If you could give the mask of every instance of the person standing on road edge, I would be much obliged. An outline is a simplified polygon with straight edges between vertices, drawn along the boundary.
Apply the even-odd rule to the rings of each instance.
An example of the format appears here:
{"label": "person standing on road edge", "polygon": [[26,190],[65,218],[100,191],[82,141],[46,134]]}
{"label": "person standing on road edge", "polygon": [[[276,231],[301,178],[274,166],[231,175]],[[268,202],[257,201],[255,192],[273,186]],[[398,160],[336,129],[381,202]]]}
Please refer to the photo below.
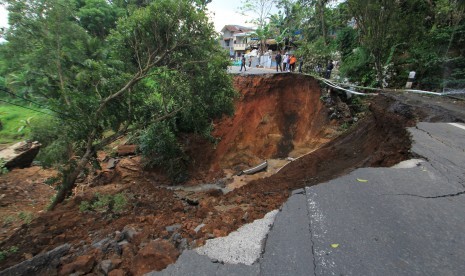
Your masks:
{"label": "person standing on road edge", "polygon": [[276,55],[275,59],[276,61],[276,72],[278,72],[278,67],[282,73],[282,70],[283,72],[281,64],[282,58],[281,54],[280,53],[279,51]]}
{"label": "person standing on road edge", "polygon": [[249,61],[248,59],[249,65],[248,63],[249,69],[251,67],[252,59],[251,55],[250,57],[249,55]]}
{"label": "person standing on road edge", "polygon": [[287,59],[288,55],[286,53],[282,58],[283,67],[282,67],[285,72],[287,69]]}
{"label": "person standing on road edge", "polygon": [[245,72],[246,70],[246,60],[245,55],[243,55],[241,61],[241,66],[240,70],[241,72],[243,67]]}
{"label": "person standing on road edge", "polygon": [[298,68],[299,73],[302,73],[303,61],[304,63],[303,58],[303,57],[302,55],[299,59],[299,70]]}
{"label": "person standing on road edge", "polygon": [[296,63],[297,61],[297,57],[296,59],[295,55],[291,55],[289,63],[290,65],[290,72],[294,72],[295,70]]}
{"label": "person standing on road edge", "polygon": [[330,78],[332,70],[333,70],[334,66],[333,62],[334,61],[330,60],[327,67],[326,72],[325,78],[328,79]]}

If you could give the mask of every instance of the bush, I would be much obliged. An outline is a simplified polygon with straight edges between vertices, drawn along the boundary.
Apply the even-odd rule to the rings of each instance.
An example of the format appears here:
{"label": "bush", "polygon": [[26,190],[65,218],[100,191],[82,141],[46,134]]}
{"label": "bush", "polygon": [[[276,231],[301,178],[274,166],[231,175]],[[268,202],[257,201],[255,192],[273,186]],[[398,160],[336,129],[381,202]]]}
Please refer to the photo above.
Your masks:
{"label": "bush", "polygon": [[184,152],[168,122],[162,122],[150,126],[144,131],[142,133],[139,138],[139,149],[143,155],[144,165],[148,168],[159,167],[165,170],[166,174],[176,183],[184,182],[187,178],[187,156]]}
{"label": "bush", "polygon": [[359,81],[361,85],[368,86],[372,86],[372,87],[377,85],[375,71],[372,67],[372,59],[369,53],[366,49],[359,47],[354,50],[345,60],[340,66],[339,70],[341,77],[345,77],[355,82]]}
{"label": "bush", "polygon": [[5,167],[6,163],[6,161],[2,158],[0,158],[0,175],[2,175],[8,173],[8,169]]}
{"label": "bush", "polygon": [[35,123],[31,125],[31,137],[34,141],[38,141],[42,144],[42,148],[36,158],[36,160],[41,162],[42,166],[49,167],[61,164],[68,160],[70,155],[69,143],[63,133],[63,131],[56,120],[42,120]]}
{"label": "bush", "polygon": [[34,217],[34,215],[30,212],[20,212],[18,215],[18,216],[24,223],[29,224],[31,223]]}
{"label": "bush", "polygon": [[91,202],[87,201],[81,201],[79,208],[80,212],[100,212],[98,213],[111,212],[117,214],[122,213],[125,209],[128,203],[128,201],[126,197],[123,193],[119,193],[114,195],[104,195],[96,193],[94,197]]}
{"label": "bush", "polygon": [[18,253],[19,248],[15,246],[12,246],[8,249],[4,250],[0,250],[0,261],[2,261],[12,254],[16,253],[17,251]]}

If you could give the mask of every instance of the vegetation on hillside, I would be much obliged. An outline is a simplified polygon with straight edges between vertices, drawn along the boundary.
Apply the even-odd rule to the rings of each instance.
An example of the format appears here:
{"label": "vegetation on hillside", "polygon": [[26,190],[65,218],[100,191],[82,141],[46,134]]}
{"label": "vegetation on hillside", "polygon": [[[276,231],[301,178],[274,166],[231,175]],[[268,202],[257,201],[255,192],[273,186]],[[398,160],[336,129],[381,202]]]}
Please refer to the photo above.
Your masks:
{"label": "vegetation on hillside", "polygon": [[[76,1],[54,0],[7,0],[10,26],[5,35],[7,42],[0,49],[4,61],[3,72],[6,87],[20,97],[32,97],[54,111],[55,119],[37,129],[32,135],[40,140],[45,146],[44,152],[61,160],[63,178],[61,187],[51,206],[53,208],[70,194],[77,177],[91,163],[96,164],[96,152],[120,137],[129,133],[142,137],[139,142],[152,144],[159,139],[167,139],[176,150],[168,152],[141,145],[142,153],[148,158],[153,158],[153,151],[167,159],[182,162],[176,155],[183,152],[183,147],[174,137],[183,132],[209,134],[212,119],[226,113],[231,113],[233,108],[232,101],[235,94],[226,71],[228,63],[227,57],[214,40],[214,30],[205,13],[205,1],[182,0],[142,1],[112,1],[96,0]],[[164,128],[165,135],[151,131],[161,124]]]}
{"label": "vegetation on hillside", "polygon": [[[465,0],[439,0],[435,1],[413,0],[392,1],[388,0],[347,0],[343,1],[323,0],[265,0],[260,2],[272,2],[280,9],[278,13],[270,15],[265,23],[257,17],[260,22],[259,31],[268,30],[267,37],[260,37],[261,41],[267,38],[276,38],[279,49],[289,49],[290,46],[297,45],[297,54],[303,56],[306,64],[303,70],[312,71],[318,64],[324,68],[330,59],[339,61],[341,77],[360,84],[377,87],[404,87],[409,71],[417,71],[415,87],[424,89],[441,90],[445,88],[465,88],[465,51],[462,46],[465,41]],[[246,1],[243,8],[253,7]],[[255,5],[257,15],[260,11],[259,6]]]}

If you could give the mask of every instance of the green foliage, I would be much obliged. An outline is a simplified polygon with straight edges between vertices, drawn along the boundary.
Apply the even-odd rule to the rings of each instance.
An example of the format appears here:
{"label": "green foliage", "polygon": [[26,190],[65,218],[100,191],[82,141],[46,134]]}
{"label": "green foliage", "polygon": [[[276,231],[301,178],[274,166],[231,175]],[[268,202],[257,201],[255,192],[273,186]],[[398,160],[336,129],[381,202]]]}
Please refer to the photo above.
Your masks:
{"label": "green foliage", "polygon": [[359,83],[366,86],[376,86],[377,82],[375,72],[372,66],[372,59],[368,51],[361,47],[355,49],[351,54],[346,57],[344,62],[340,65],[339,70],[341,77],[347,77],[350,81]]}
{"label": "green foliage", "polygon": [[350,124],[348,122],[344,122],[344,123],[340,125],[339,129],[344,132],[348,130],[350,128]]}
{"label": "green foliage", "polygon": [[2,158],[0,158],[0,175],[2,175],[8,173],[8,169],[5,167],[6,163],[6,161]]}
{"label": "green foliage", "polygon": [[354,113],[357,114],[362,113],[368,111],[368,106],[366,102],[364,101],[363,100],[361,96],[352,96],[349,101],[349,106]]}
{"label": "green foliage", "polygon": [[116,26],[116,22],[118,18],[124,15],[124,10],[104,0],[85,0],[84,6],[81,7],[77,13],[77,15],[80,19],[79,21],[80,25],[90,32],[93,35],[98,37],[103,38],[109,34],[110,30]]}
{"label": "green foliage", "polygon": [[306,63],[311,64],[310,68],[314,68],[314,66],[320,64],[324,69],[329,60],[334,59],[336,45],[334,41],[327,46],[323,38],[319,38],[313,42],[303,45],[299,50],[299,55],[303,55],[305,57]]}
{"label": "green foliage", "polygon": [[10,216],[6,216],[3,220],[3,224],[6,226],[9,225],[14,222],[16,221],[16,217],[12,215],[8,215]]}
{"label": "green foliage", "polygon": [[339,52],[340,50],[341,56],[341,62],[345,62],[347,58],[351,55],[353,51],[357,46],[358,34],[356,30],[350,27],[343,27],[345,28],[341,28],[337,34],[336,41]]}
{"label": "green foliage", "polygon": [[105,195],[96,193],[92,201],[82,201],[79,206],[80,212],[97,212],[101,213],[110,212],[116,214],[120,214],[124,212],[127,206],[128,202],[126,197],[124,193],[120,193],[113,195]]}
{"label": "green foliage", "polygon": [[41,162],[42,166],[47,167],[51,167],[66,162],[70,158],[71,152],[71,147],[66,135],[63,131],[62,126],[58,120],[52,120],[46,120],[38,121],[31,125],[31,139],[35,141],[39,141],[42,145],[41,149],[39,153],[36,158],[36,160]]}
{"label": "green foliage", "polygon": [[[10,144],[22,140],[30,138],[31,127],[35,124],[48,117],[47,115],[41,114],[30,110],[24,109],[20,107],[9,105],[0,105],[0,117],[3,127],[0,131],[0,144]],[[26,128],[25,125],[31,126]]]}
{"label": "green foliage", "polygon": [[18,252],[19,248],[16,246],[12,246],[8,249],[2,250],[0,250],[0,261],[2,261],[6,259],[9,256],[17,252]]}
{"label": "green foliage", "polygon": [[411,55],[406,61],[410,66],[405,70],[404,77],[408,74],[408,69],[416,70],[417,74],[417,82],[419,86],[424,89],[436,89],[441,90],[444,88],[461,88],[465,87],[465,53],[461,47],[465,41],[465,25],[462,24],[456,27],[446,27],[432,29],[426,36],[424,40],[419,42],[416,47],[411,50]]}
{"label": "green foliage", "polygon": [[161,122],[150,126],[145,130],[142,133],[139,139],[139,149],[144,157],[144,163],[148,168],[155,167],[162,167],[172,179],[176,183],[186,180],[187,174],[187,158],[181,146],[178,142],[171,125],[165,122]]}
{"label": "green foliage", "polygon": [[19,219],[21,219],[24,223],[29,224],[31,223],[34,217],[33,213],[29,212],[23,212],[23,211],[18,214]]}
{"label": "green foliage", "polygon": [[55,176],[47,178],[44,182],[44,184],[51,186],[57,183],[61,178],[59,175],[57,176]]}
{"label": "green foliage", "polygon": [[[55,201],[62,201],[73,187],[78,174],[95,158],[96,151],[103,148],[122,135],[140,130],[164,120],[170,120],[172,133],[176,136],[183,132],[205,133],[210,127],[212,119],[232,111],[232,99],[234,95],[231,80],[226,71],[228,59],[215,40],[215,32],[205,12],[205,4],[209,1],[171,0],[140,2],[89,0],[72,2],[65,0],[7,0],[11,26],[6,35],[8,42],[1,50],[6,61],[6,86],[17,93],[28,93],[58,112],[58,124],[52,123],[50,127],[37,127],[33,134],[45,141],[46,146],[38,158],[46,165],[66,161],[62,186]],[[70,153],[81,158],[77,160],[70,160]]]}

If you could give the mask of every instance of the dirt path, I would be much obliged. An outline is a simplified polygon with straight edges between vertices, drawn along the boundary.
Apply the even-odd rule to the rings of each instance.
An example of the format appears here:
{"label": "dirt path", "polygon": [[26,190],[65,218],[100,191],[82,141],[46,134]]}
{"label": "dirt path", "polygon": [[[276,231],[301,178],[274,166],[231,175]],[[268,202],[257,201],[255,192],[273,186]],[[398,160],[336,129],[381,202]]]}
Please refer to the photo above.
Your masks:
{"label": "dirt path", "polygon": [[[216,148],[206,143],[198,143],[190,150],[195,154],[194,163],[197,170],[193,175],[190,187],[202,183],[221,183],[226,185],[233,180],[233,173],[268,158],[284,159],[303,148],[311,150],[320,147],[312,153],[290,163],[276,174],[256,179],[226,194],[217,189],[187,190],[176,191],[159,187],[163,178],[154,172],[145,172],[140,169],[140,158],[123,158],[115,169],[97,172],[99,181],[78,191],[78,195],[53,212],[34,213],[35,219],[13,229],[3,223],[0,249],[18,248],[0,263],[1,270],[65,243],[71,243],[71,250],[62,258],[56,272],[64,274],[70,269],[101,273],[101,261],[110,259],[115,268],[128,275],[140,275],[151,270],[162,268],[175,260],[180,250],[201,245],[209,238],[223,236],[281,206],[292,190],[324,182],[344,174],[359,167],[374,166],[391,166],[409,157],[410,141],[405,128],[420,120],[460,120],[455,109],[445,113],[446,105],[439,110],[433,103],[397,96],[378,96],[371,101],[366,116],[341,135],[331,141],[337,131],[328,118],[328,108],[321,104],[318,84],[312,79],[297,75],[283,74],[274,76],[238,76],[235,80],[236,87],[241,93],[234,117],[217,122],[215,134],[223,137]],[[85,213],[78,211],[82,200],[91,200],[96,193],[105,194],[125,193],[129,203],[121,213],[117,214],[108,211]],[[35,193],[29,193],[29,200],[42,200],[40,207],[44,206],[50,195],[50,189],[43,191],[30,184],[45,185],[38,171],[34,176],[20,177],[24,170],[17,170],[1,178],[1,187],[15,187],[21,190],[34,189]],[[25,208],[14,189],[2,189],[2,205],[0,212],[4,218],[3,198],[8,198],[9,212]],[[165,245],[158,241],[152,246],[148,246],[156,239],[165,240]],[[82,265],[83,255],[92,264]],[[224,169],[229,169],[229,175],[224,173]],[[413,106],[408,102],[416,100]]]}

